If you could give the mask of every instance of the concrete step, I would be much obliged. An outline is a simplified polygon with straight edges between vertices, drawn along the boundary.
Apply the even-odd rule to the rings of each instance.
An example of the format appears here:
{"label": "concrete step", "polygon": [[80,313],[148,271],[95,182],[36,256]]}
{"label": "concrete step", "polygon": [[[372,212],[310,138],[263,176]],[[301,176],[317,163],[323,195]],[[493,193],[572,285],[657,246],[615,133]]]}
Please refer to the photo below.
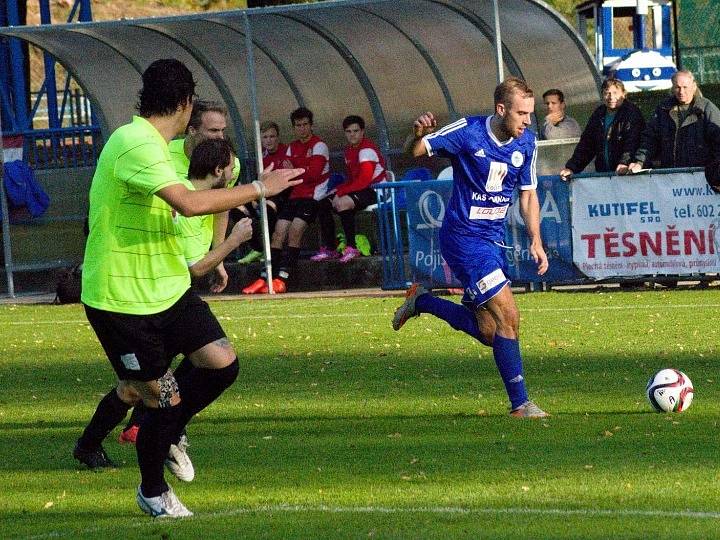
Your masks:
{"label": "concrete step", "polygon": [[[381,256],[358,257],[345,265],[335,260],[315,262],[303,258],[298,263],[297,270],[291,275],[288,285],[288,291],[295,292],[366,288],[379,288],[382,284]],[[243,288],[260,277],[260,273],[265,269],[264,263],[257,262],[247,265],[226,262],[225,266],[229,277],[229,282],[226,294],[239,294]],[[208,290],[209,281],[205,279],[196,285],[203,291]]]}
{"label": "concrete step", "polygon": [[[380,288],[382,284],[381,256],[372,255],[367,257],[359,257],[346,264],[341,264],[337,260],[318,262],[313,262],[306,258],[299,260],[297,270],[291,277],[289,284],[289,292],[323,291],[366,288]],[[52,269],[38,272],[13,272],[14,290],[16,294],[54,293],[62,269]],[[226,261],[225,266],[230,280],[225,294],[240,294],[241,289],[257,279],[264,268],[264,264],[259,262],[243,265]],[[0,294],[7,294],[8,290],[4,269],[0,267]],[[195,284],[200,292],[209,292],[209,278],[203,278]]]}

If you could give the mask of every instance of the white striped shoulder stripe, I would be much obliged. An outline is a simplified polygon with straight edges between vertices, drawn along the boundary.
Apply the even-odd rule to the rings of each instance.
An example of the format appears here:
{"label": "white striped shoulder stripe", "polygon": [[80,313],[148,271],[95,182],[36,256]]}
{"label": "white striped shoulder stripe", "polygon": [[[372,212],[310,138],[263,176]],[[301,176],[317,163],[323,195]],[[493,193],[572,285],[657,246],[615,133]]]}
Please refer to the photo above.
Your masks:
{"label": "white striped shoulder stripe", "polygon": [[530,172],[531,184],[526,186],[521,186],[521,189],[529,190],[530,189],[537,189],[537,183],[538,185],[536,167],[537,155],[538,153],[537,138],[534,142],[534,146],[530,166]]}
{"label": "white striped shoulder stripe", "polygon": [[462,118],[450,124],[449,124],[438,130],[425,136],[428,139],[442,135],[446,135],[451,132],[464,127],[467,125],[467,118]]}

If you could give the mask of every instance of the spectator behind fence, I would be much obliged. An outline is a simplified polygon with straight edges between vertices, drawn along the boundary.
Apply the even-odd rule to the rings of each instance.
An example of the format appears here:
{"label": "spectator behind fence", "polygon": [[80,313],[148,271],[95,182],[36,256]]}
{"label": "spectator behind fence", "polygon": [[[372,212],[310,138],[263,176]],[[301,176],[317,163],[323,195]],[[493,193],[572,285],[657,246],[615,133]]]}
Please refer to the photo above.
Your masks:
{"label": "spectator behind fence", "polygon": [[[342,126],[349,145],[344,149],[344,158],[347,171],[347,180],[338,186],[331,200],[331,208],[339,217],[345,236],[346,245],[339,262],[346,263],[361,255],[356,245],[355,224],[356,212],[374,204],[377,199],[375,190],[369,186],[375,183],[384,181],[386,177],[385,161],[377,145],[371,140],[365,137],[365,121],[361,116],[351,115],[343,119]],[[332,227],[322,233],[323,238],[335,238],[334,222],[331,218],[327,223]],[[315,261],[325,260],[333,257],[327,249],[311,258]]]}
{"label": "spectator behind fence", "polygon": [[[292,168],[292,164],[286,155],[287,145],[280,142],[278,123],[268,121],[260,124],[261,140],[263,151],[263,168],[267,168],[272,163],[275,169]],[[250,251],[237,262],[241,264],[248,264],[262,257],[263,247],[262,224],[260,220],[260,212],[258,203],[254,202],[250,205],[244,205],[230,212],[230,216],[233,221],[237,221],[245,217],[250,217],[253,221],[253,235],[249,243]],[[273,233],[277,219],[278,213],[287,200],[289,193],[286,191],[273,197],[266,199],[266,209],[269,234]]]}
{"label": "spectator behind fence", "polygon": [[624,84],[619,79],[609,78],[602,83],[602,96],[604,103],[594,110],[571,157],[560,172],[561,178],[566,179],[572,174],[581,172],[594,159],[596,172],[615,172],[619,174],[626,173],[640,142],[640,136],[646,124],[641,112],[637,106],[627,99]]}
{"label": "spectator behind fence", "polygon": [[713,134],[720,125],[720,110],[710,101],[702,96],[692,73],[687,70],[679,70],[672,76],[672,94],[657,106],[642,135],[640,146],[635,155],[634,161],[629,167],[631,172],[637,172],[643,168],[656,167],[664,168],[681,167],[697,167],[704,166],[716,159],[720,152],[720,148]]}
{"label": "spectator behind fence", "polygon": [[581,129],[577,121],[565,113],[566,105],[563,91],[556,89],[549,89],[543,95],[543,99],[546,110],[546,117],[541,131],[542,139],[551,140],[580,137]]}

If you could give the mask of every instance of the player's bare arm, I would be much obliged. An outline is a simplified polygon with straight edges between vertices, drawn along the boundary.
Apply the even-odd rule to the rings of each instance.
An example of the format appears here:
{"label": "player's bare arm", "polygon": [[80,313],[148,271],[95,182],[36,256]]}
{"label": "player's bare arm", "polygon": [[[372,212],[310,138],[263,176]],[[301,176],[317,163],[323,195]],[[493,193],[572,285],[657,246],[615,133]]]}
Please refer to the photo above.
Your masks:
{"label": "player's bare arm", "polygon": [[[225,211],[214,215],[213,224],[213,234],[212,247],[218,247],[224,242],[228,224],[229,212]],[[226,288],[229,281],[229,278],[222,259],[218,262],[211,280],[211,292],[221,292]]]}
{"label": "player's bare arm", "polygon": [[[252,236],[252,220],[249,218],[244,218],[236,223],[226,239],[206,254],[201,260],[189,267],[192,277],[200,277],[221,266],[222,261],[235,249],[241,244],[249,240]],[[213,283],[210,291],[215,293],[223,291],[228,282],[223,283]]]}
{"label": "player's bare arm", "polygon": [[193,191],[181,184],[174,184],[158,191],[157,195],[185,217],[212,214],[225,211],[258,199],[263,196],[268,197],[275,195],[290,187],[300,184],[302,180],[295,178],[304,173],[304,169],[283,169],[273,170],[271,165],[261,174],[261,180],[227,189]]}
{"label": "player's bare arm", "polygon": [[427,149],[421,139],[426,135],[436,130],[437,122],[432,112],[428,111],[417,118],[413,124],[414,143],[412,145],[411,149],[413,157],[419,157],[427,155]]}
{"label": "player's bare arm", "polygon": [[538,266],[538,275],[545,275],[549,265],[546,253],[542,245],[542,241],[540,231],[540,208],[536,190],[531,189],[520,191],[520,210],[525,223],[530,244],[529,248],[531,256]]}

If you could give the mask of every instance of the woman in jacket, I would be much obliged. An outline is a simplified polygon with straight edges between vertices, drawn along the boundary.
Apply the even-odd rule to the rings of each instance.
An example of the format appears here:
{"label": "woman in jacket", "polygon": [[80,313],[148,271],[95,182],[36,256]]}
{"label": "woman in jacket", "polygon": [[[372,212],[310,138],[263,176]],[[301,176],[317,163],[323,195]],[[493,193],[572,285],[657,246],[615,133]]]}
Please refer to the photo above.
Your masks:
{"label": "woman in jacket", "polygon": [[581,172],[594,158],[596,172],[614,172],[618,174],[625,174],[640,143],[641,134],[645,126],[645,121],[639,108],[627,99],[624,84],[619,79],[609,78],[602,83],[602,96],[604,104],[599,106],[592,114],[584,130],[572,156],[560,173],[562,179],[568,179],[572,174]]}

